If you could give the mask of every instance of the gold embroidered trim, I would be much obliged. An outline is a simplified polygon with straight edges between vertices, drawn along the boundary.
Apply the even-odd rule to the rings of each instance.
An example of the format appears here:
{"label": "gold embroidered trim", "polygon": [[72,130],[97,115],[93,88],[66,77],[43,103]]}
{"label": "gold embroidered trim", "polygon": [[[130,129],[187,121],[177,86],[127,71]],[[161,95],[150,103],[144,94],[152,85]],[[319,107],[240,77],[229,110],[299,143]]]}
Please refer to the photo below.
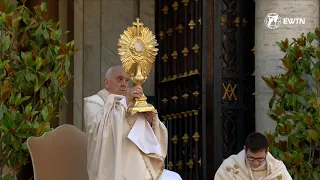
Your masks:
{"label": "gold embroidered trim", "polygon": [[150,153],[145,155],[156,157],[154,158],[158,158],[164,161],[165,159],[166,158],[155,153]]}
{"label": "gold embroidered trim", "polygon": [[[267,165],[268,175],[267,176],[271,175],[272,174],[272,170],[270,162],[269,164],[267,160]],[[253,180],[251,176],[250,170],[250,166],[249,168],[246,162],[246,164],[247,172],[250,179],[251,180]],[[264,170],[259,170],[262,171]],[[282,179],[277,179],[280,180]],[[257,172],[256,170],[255,172]]]}
{"label": "gold embroidered trim", "polygon": [[226,171],[229,172],[233,174],[233,178],[236,180],[237,180],[236,174],[237,176],[239,174],[239,170],[237,169],[239,169],[239,165],[235,163],[233,166],[233,167],[228,166],[226,167]]}
{"label": "gold embroidered trim", "polygon": [[142,153],[140,149],[140,154],[142,155],[146,168],[148,171],[150,175],[151,179],[149,180],[159,180],[159,179],[161,176],[164,170],[164,166],[165,166],[163,162],[163,166],[162,166],[160,171],[156,177],[157,178],[154,178],[150,169],[147,163],[146,158]]}
{"label": "gold embroidered trim", "polygon": [[269,174],[267,175],[271,175],[272,173],[272,168],[270,162],[269,164],[267,160]]}
{"label": "gold embroidered trim", "polygon": [[[158,174],[155,179],[154,178],[150,169],[147,163],[145,155],[143,155],[143,153],[139,148],[139,151],[143,159],[147,170],[151,178],[150,180],[158,180],[159,180],[159,179],[161,176],[164,170],[165,165],[163,162],[163,165],[159,173]],[[127,115],[126,118],[125,118],[128,125],[129,125],[129,129],[131,130],[133,126],[134,125],[129,122],[130,121]],[[159,155],[154,153],[150,153],[149,155],[151,155],[161,158],[163,161],[164,159],[164,158],[160,156]]]}
{"label": "gold embroidered trim", "polygon": [[254,172],[262,172],[267,170],[267,167],[266,169],[258,170],[251,170]]}
{"label": "gold embroidered trim", "polygon": [[247,172],[250,179],[251,180],[253,180],[250,172],[250,168],[248,166],[246,162],[246,164]]}

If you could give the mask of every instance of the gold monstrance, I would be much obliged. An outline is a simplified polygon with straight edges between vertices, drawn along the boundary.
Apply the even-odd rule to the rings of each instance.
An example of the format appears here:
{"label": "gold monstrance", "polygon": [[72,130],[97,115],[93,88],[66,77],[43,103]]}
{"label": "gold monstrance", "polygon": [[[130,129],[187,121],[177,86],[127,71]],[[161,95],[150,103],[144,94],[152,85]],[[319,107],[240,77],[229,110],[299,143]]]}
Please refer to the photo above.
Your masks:
{"label": "gold monstrance", "polygon": [[[118,49],[122,65],[132,81],[137,85],[141,86],[147,78],[151,70],[157,54],[158,49],[154,47],[158,46],[155,36],[147,27],[143,27],[143,23],[137,17],[136,22],[133,22],[133,26],[127,28],[120,36],[118,43],[119,48]],[[147,97],[143,94],[141,98],[135,100],[135,104],[127,110],[132,114],[139,112],[156,112],[156,111],[153,105],[147,103]]]}

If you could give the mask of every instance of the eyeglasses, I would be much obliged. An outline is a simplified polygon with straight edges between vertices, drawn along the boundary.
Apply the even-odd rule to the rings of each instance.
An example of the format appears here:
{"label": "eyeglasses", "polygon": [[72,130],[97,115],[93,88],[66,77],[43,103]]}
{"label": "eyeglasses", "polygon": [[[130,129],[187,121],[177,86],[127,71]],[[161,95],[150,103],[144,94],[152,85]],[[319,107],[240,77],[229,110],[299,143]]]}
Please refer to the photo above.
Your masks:
{"label": "eyeglasses", "polygon": [[253,162],[255,160],[257,160],[259,162],[264,162],[266,159],[266,157],[262,158],[258,158],[248,157],[247,155],[247,160]]}

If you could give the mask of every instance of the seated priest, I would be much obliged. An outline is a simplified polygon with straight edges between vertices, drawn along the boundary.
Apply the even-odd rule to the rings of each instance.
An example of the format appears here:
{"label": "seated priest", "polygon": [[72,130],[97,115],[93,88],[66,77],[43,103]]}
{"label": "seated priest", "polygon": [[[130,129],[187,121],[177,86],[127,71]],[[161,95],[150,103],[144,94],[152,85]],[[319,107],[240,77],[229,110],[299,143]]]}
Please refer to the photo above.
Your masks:
{"label": "seated priest", "polygon": [[236,155],[232,155],[223,162],[216,173],[214,180],[276,180],[292,180],[292,178],[288,172],[283,162],[276,159],[268,152],[268,140],[263,134],[259,133],[251,133],[246,139],[244,148],[241,152]]}
{"label": "seated priest", "polygon": [[132,115],[127,112],[128,107],[134,104],[134,98],[139,98],[143,95],[143,91],[142,87],[138,86],[131,88],[127,88],[129,78],[122,66],[117,66],[109,69],[106,74],[104,82],[105,89],[100,90],[97,94],[84,99],[84,117],[88,139],[88,163],[87,167],[90,180],[181,180],[181,178],[177,173],[164,169],[164,165],[167,152],[168,136],[167,129],[159,119],[156,113],[151,112],[145,113],[137,113]]}

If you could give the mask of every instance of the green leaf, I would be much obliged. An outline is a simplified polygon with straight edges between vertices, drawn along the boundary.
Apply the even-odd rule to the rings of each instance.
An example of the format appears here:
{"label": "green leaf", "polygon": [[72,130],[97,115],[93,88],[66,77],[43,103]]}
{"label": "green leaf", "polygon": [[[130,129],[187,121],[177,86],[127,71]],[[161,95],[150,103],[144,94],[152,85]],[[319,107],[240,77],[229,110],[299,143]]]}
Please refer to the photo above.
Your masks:
{"label": "green leaf", "polygon": [[10,15],[14,13],[14,8],[16,3],[13,4],[12,2],[10,5],[9,3],[7,10],[6,9],[6,14],[10,14]]}
{"label": "green leaf", "polygon": [[6,112],[7,114],[8,109],[7,108],[4,104],[1,104],[0,107],[0,119],[2,119],[2,117],[3,117]]}
{"label": "green leaf", "polygon": [[33,124],[33,128],[35,128],[35,129],[39,127],[40,125],[38,121],[35,121]]}
{"label": "green leaf", "polygon": [[319,41],[320,39],[315,33],[311,33],[310,31],[309,35],[314,39],[315,39]]}
{"label": "green leaf", "polygon": [[43,33],[42,25],[40,24],[35,33],[35,35],[38,41],[39,41],[39,38],[40,40]]}
{"label": "green leaf", "polygon": [[8,63],[9,65],[10,60],[6,60],[0,63],[0,70],[3,69],[4,69],[4,68]]}
{"label": "green leaf", "polygon": [[56,60],[58,60],[65,57],[65,55],[63,54],[58,56],[57,55]]}
{"label": "green leaf", "polygon": [[276,96],[274,93],[273,95],[269,102],[269,109],[272,109],[274,102],[274,101],[276,97]]}
{"label": "green leaf", "polygon": [[282,153],[280,153],[279,156],[280,160],[282,160],[282,161],[286,162],[286,159]]}
{"label": "green leaf", "polygon": [[3,176],[3,180],[12,180],[13,179],[13,175],[9,173]]}
{"label": "green leaf", "polygon": [[9,35],[6,35],[2,40],[1,46],[2,52],[3,53],[5,53],[9,48],[11,43]]}
{"label": "green leaf", "polygon": [[44,28],[43,35],[43,36],[45,40],[49,40],[49,34],[47,30],[45,29]]}
{"label": "green leaf", "polygon": [[36,77],[36,83],[34,87],[34,92],[38,92],[41,86],[40,81],[39,83],[39,79],[40,78]]}
{"label": "green leaf", "polygon": [[52,59],[53,54],[51,49],[49,47],[47,50],[45,59],[49,61],[49,60],[53,60]]}
{"label": "green leaf", "polygon": [[65,64],[65,70],[66,72],[69,71],[70,67],[70,60],[68,59],[66,59]]}
{"label": "green leaf", "polygon": [[313,43],[311,42],[315,39],[310,35],[311,33],[310,31],[307,35],[307,38],[310,43]]}
{"label": "green leaf", "polygon": [[281,150],[279,148],[275,147],[273,148],[272,148],[271,152],[274,156],[279,157],[279,155],[281,152]]}
{"label": "green leaf", "polygon": [[296,115],[287,115],[286,114],[285,119],[290,120],[300,120],[300,117]]}
{"label": "green leaf", "polygon": [[26,80],[26,81],[30,82],[34,82],[36,78],[36,75],[29,71],[27,71],[25,76]]}
{"label": "green leaf", "polygon": [[23,11],[22,16],[23,21],[26,23],[28,23],[28,21],[30,18],[30,13],[28,9],[26,7]]}
{"label": "green leaf", "polygon": [[2,130],[5,132],[9,132],[9,129],[3,125],[1,125],[0,128]]}
{"label": "green leaf", "polygon": [[40,130],[38,135],[41,136],[46,132],[50,131],[53,129],[51,128],[50,127],[50,123],[45,123],[45,126],[43,123],[42,126],[41,130]]}
{"label": "green leaf", "polygon": [[26,164],[26,159],[25,161],[24,153],[21,151],[20,150],[17,154],[17,160],[19,164],[24,165]]}
{"label": "green leaf", "polygon": [[21,64],[23,64],[24,63],[22,59],[18,54],[16,57],[16,60]]}
{"label": "green leaf", "polygon": [[28,147],[27,142],[24,142],[21,147],[22,150],[28,150]]}
{"label": "green leaf", "polygon": [[19,105],[25,101],[29,99],[30,99],[31,96],[27,96],[21,97],[21,93],[19,93],[18,96],[16,96],[14,103],[15,105]]}
{"label": "green leaf", "polygon": [[19,133],[15,133],[15,136],[19,138],[24,138],[22,139],[27,138],[29,137],[29,134]]}
{"label": "green leaf", "polygon": [[297,101],[303,105],[304,106],[306,106],[307,103],[304,97],[300,95],[297,95]]}
{"label": "green leaf", "polygon": [[2,142],[5,144],[10,145],[10,136],[12,136],[8,133],[5,133],[2,138]]}
{"label": "green leaf", "polygon": [[26,106],[25,111],[25,113],[28,114],[31,112],[32,108],[32,103],[30,103]]}
{"label": "green leaf", "polygon": [[46,120],[48,116],[48,111],[47,107],[43,107],[43,108],[41,112],[41,113],[43,120]]}
{"label": "green leaf", "polygon": [[48,95],[47,90],[46,88],[40,88],[40,98],[42,99],[46,99],[47,97],[47,93]]}
{"label": "green leaf", "polygon": [[3,125],[9,128],[15,128],[15,123],[13,115],[13,113],[9,111],[9,112],[5,114],[4,118],[2,120],[2,125]]}
{"label": "green leaf", "polygon": [[307,169],[307,170],[312,171],[313,167],[312,166],[309,162],[305,161],[306,162],[303,162],[304,167],[308,168]]}
{"label": "green leaf", "polygon": [[18,151],[20,147],[19,143],[16,138],[12,135],[10,139],[10,142],[12,146],[15,151]]}
{"label": "green leaf", "polygon": [[312,141],[310,140],[318,141],[319,137],[318,133],[314,130],[313,129],[309,129],[308,131],[308,135],[307,139],[310,143]]}
{"label": "green leaf", "polygon": [[46,12],[47,11],[46,6],[46,2],[42,2],[40,6],[42,12]]}
{"label": "green leaf", "polygon": [[31,115],[34,116],[38,114],[40,112],[38,111],[32,111]]}
{"label": "green leaf", "polygon": [[280,47],[280,48],[284,53],[286,50],[283,45],[282,43],[278,42],[275,43]]}
{"label": "green leaf", "polygon": [[53,37],[51,37],[55,40],[57,40],[61,37],[62,31],[62,29],[60,28],[56,30],[53,32]]}
{"label": "green leaf", "polygon": [[316,100],[318,106],[319,104],[320,106],[320,98],[319,96]]}
{"label": "green leaf", "polygon": [[37,56],[36,59],[36,70],[39,70],[44,63],[44,59],[43,61],[42,58],[39,56]]}
{"label": "green leaf", "polygon": [[319,173],[317,172],[312,172],[313,178],[316,179],[320,179]]}

